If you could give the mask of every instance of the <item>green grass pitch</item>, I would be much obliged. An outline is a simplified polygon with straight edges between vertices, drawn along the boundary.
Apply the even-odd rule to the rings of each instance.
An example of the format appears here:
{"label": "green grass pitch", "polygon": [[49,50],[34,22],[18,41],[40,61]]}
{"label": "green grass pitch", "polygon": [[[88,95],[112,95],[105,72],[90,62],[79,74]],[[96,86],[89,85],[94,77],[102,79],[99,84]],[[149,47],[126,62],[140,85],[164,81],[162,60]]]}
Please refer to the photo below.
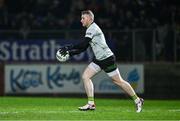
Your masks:
{"label": "green grass pitch", "polygon": [[60,97],[56,98],[50,97],[40,97],[42,98],[36,97],[0,97],[0,120],[180,120],[180,101],[178,100],[145,100],[145,102],[143,110],[141,113],[136,113],[134,104],[132,100],[114,99],[101,99],[97,98],[96,101],[96,110],[94,111],[80,111],[76,108],[85,104],[87,100],[86,98],[66,98]]}

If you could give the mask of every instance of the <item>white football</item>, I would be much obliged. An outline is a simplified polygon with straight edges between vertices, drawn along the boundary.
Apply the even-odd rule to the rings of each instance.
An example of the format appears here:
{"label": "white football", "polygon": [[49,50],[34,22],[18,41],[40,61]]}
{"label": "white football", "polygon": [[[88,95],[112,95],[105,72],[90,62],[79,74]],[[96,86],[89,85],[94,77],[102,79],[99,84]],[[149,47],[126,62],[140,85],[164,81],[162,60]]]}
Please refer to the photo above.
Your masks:
{"label": "white football", "polygon": [[69,57],[69,53],[70,52],[66,51],[66,55],[62,55],[60,52],[60,50],[58,50],[56,54],[56,57],[58,61],[63,62],[67,61],[68,60],[70,56]]}

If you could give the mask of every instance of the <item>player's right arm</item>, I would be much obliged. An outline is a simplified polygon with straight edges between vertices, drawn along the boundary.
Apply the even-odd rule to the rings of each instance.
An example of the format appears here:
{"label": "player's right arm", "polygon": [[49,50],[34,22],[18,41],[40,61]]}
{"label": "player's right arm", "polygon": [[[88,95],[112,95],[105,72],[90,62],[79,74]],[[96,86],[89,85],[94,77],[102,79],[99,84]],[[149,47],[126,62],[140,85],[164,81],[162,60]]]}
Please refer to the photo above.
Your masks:
{"label": "player's right arm", "polygon": [[90,44],[89,43],[92,39],[95,34],[95,30],[91,27],[90,27],[86,30],[86,34],[85,37],[83,41],[77,44],[73,45],[69,45],[62,48],[61,48],[60,52],[62,53],[66,53],[66,51],[68,51],[71,57],[72,56],[73,56],[80,53],[84,51],[88,48]]}
{"label": "player's right arm", "polygon": [[89,47],[89,43],[91,40],[92,39],[88,37],[84,37],[86,38],[81,42],[77,44],[73,45],[69,45],[64,47],[60,49],[60,51],[62,54],[67,52],[65,51],[68,51],[70,55],[71,56],[75,56],[73,55],[79,54],[84,51]]}

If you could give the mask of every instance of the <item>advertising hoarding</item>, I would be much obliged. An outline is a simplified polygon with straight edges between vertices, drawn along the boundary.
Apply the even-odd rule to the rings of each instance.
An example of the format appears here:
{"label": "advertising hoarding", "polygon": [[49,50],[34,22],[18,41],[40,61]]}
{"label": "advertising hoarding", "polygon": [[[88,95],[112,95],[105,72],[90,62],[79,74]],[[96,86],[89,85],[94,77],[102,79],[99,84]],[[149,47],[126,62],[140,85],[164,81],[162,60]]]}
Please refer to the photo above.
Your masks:
{"label": "advertising hoarding", "polygon": [[[63,93],[85,93],[85,92],[81,78],[83,71],[87,65],[88,64],[63,64],[59,63],[61,64],[28,64],[30,65],[24,64],[18,64],[12,65],[14,64],[5,65],[5,93],[8,94],[24,94],[28,93],[32,94]],[[144,69],[143,65],[138,64],[132,65],[128,64],[118,65],[118,67],[123,78],[124,79],[128,81],[130,83],[137,93],[143,93],[144,91]],[[94,88],[96,93],[123,93],[123,91],[111,81],[111,79],[107,76],[105,72],[101,71],[101,72],[94,77],[93,76],[92,82],[93,80]]]}

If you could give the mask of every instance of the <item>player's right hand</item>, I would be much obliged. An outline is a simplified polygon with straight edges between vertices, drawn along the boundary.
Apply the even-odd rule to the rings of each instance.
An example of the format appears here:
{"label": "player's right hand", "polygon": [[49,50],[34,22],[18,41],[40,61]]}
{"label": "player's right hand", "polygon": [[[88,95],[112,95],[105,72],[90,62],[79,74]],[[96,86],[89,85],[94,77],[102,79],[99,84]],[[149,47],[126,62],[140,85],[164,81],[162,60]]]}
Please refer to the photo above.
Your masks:
{"label": "player's right hand", "polygon": [[64,57],[67,53],[68,48],[65,46],[61,48],[60,47],[59,51]]}

